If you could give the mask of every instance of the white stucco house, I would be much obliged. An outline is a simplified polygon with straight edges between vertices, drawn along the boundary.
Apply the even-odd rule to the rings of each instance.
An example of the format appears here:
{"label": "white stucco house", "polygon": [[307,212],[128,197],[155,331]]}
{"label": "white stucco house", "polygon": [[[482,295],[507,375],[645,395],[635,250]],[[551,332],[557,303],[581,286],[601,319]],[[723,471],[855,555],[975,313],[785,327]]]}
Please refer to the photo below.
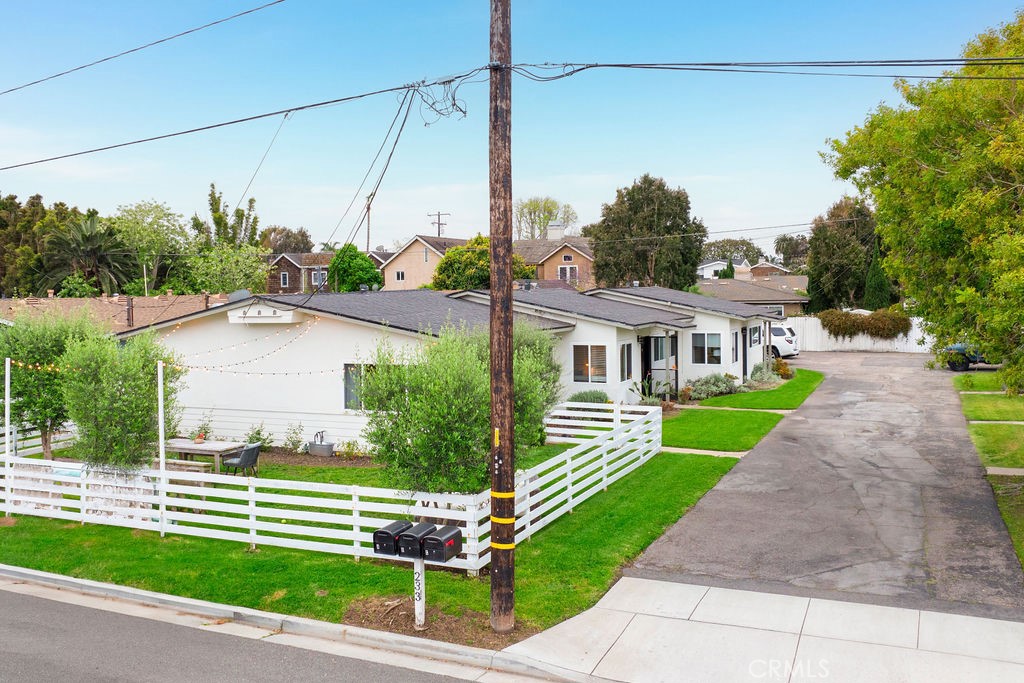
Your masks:
{"label": "white stucco house", "polygon": [[[728,260],[724,259],[711,259],[700,262],[697,267],[697,279],[717,279],[721,271],[725,269],[728,264]],[[751,268],[749,261],[742,257],[738,257],[734,256],[731,260],[738,276],[749,273]]]}
{"label": "white stucco house", "polygon": [[[486,328],[489,318],[487,291],[448,293],[424,290],[328,294],[255,296],[151,325],[161,342],[178,356],[186,374],[179,400],[185,431],[209,418],[214,437],[239,438],[261,421],[280,443],[290,425],[302,424],[304,440],[323,429],[332,442],[358,440],[366,423],[355,390],[361,368],[383,340],[398,348],[421,345],[448,322]],[[762,308],[660,288],[597,289],[584,293],[556,288],[515,291],[515,317],[554,334],[556,359],[561,365],[563,398],[583,389],[602,389],[614,402],[637,403],[637,384],[645,379],[675,389],[687,380],[718,371],[746,378],[751,367],[765,357],[765,324],[777,317]]]}

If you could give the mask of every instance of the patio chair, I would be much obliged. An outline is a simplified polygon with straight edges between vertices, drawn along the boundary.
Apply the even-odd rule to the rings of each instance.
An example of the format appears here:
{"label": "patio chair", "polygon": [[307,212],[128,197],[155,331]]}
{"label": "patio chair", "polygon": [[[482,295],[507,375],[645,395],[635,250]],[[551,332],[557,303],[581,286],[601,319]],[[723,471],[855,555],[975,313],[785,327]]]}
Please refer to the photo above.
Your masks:
{"label": "patio chair", "polygon": [[225,468],[230,467],[233,469],[233,474],[237,474],[238,469],[242,470],[244,476],[248,476],[251,470],[251,476],[258,476],[258,459],[261,443],[252,443],[245,446],[239,455],[223,459],[223,465]]}

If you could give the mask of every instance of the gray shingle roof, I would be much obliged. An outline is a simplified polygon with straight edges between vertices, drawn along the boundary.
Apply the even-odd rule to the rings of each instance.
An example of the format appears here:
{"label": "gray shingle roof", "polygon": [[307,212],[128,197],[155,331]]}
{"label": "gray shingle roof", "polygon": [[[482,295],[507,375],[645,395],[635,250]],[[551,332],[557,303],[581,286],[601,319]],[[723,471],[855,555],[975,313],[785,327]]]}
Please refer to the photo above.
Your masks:
{"label": "gray shingle roof", "polygon": [[593,253],[589,243],[589,239],[584,237],[569,237],[560,240],[548,239],[539,239],[517,240],[513,243],[513,252],[523,257],[527,265],[536,265],[564,245],[570,246],[588,258],[593,260]]}
{"label": "gray shingle roof", "polygon": [[[329,293],[309,295],[296,294],[288,295],[262,295],[258,298],[273,302],[297,306],[305,310],[316,311],[417,333],[429,331],[436,334],[448,321],[457,325],[463,321],[472,328],[480,327],[487,328],[489,324],[489,309],[487,305],[450,297],[444,293],[430,290]],[[541,317],[517,314],[514,320],[530,323],[542,329],[561,329],[572,326],[559,321]]]}
{"label": "gray shingle roof", "polygon": [[468,240],[457,238],[442,237],[426,235],[417,235],[416,237],[443,255],[450,248],[457,246],[464,246]]}
{"label": "gray shingle roof", "polygon": [[513,294],[516,303],[537,306],[544,309],[611,322],[632,327],[641,327],[653,325],[676,328],[692,326],[694,316],[683,313],[663,310],[654,308],[587,296],[577,292],[560,288],[517,290]]}
{"label": "gray shingle roof", "polygon": [[808,298],[782,289],[764,286],[754,281],[730,279],[701,279],[697,284],[703,294],[717,298],[752,304],[793,303],[808,303]]}
{"label": "gray shingle roof", "polygon": [[613,292],[651,301],[673,304],[694,309],[719,313],[742,319],[748,319],[758,317],[778,318],[779,317],[762,307],[661,287],[628,287],[590,290],[584,294],[600,298],[601,292]]}

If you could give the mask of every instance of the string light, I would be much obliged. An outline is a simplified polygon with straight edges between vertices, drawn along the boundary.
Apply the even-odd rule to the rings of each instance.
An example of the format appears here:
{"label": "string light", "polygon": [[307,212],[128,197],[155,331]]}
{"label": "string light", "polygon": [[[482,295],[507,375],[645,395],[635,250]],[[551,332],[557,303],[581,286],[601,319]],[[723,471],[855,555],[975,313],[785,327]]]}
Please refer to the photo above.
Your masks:
{"label": "string light", "polygon": [[271,377],[294,376],[307,376],[318,375],[322,376],[335,375],[343,372],[344,368],[337,368],[313,370],[289,371],[271,371],[263,372],[225,369],[217,367],[203,366],[173,365],[172,367],[182,371],[196,370],[208,374],[216,374],[231,375],[245,377]]}
{"label": "string light", "polygon": [[[219,370],[245,364],[253,363],[276,355],[303,337],[319,322],[319,317],[312,322],[307,324],[306,328],[299,334],[278,347],[259,356],[244,360],[218,365],[186,365],[186,367],[193,369],[202,369]],[[269,339],[273,335],[269,335],[265,338]]]}
{"label": "string light", "polygon": [[[238,347],[247,348],[248,344],[252,344],[262,341],[269,341],[271,338],[280,336],[284,332],[290,331],[288,330],[278,330],[273,333],[267,334],[261,337],[256,337],[239,342],[234,342],[215,349],[200,351],[184,356],[183,359],[192,359],[207,356],[226,351],[235,352]],[[300,333],[278,348],[283,348],[304,336],[322,319],[318,316],[314,316],[314,319],[305,323],[305,329],[300,329],[301,325],[292,326],[291,330],[299,329]],[[248,361],[241,361],[223,366],[235,365],[259,359],[255,358]],[[165,339],[171,335],[168,333],[165,337]]]}

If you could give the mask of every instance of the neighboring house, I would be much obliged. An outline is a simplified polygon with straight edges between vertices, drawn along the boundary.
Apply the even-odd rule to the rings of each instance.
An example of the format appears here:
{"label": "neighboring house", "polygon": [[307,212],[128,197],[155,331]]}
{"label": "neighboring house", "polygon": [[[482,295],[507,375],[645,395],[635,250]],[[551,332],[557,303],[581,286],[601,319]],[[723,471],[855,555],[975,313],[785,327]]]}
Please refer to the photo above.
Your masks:
{"label": "neighboring house", "polygon": [[417,289],[432,282],[436,266],[447,250],[453,247],[466,245],[467,240],[454,238],[417,235],[380,265],[384,283],[384,289],[389,291]]}
{"label": "neighboring house", "polygon": [[162,295],[148,297],[110,296],[103,295],[87,298],[66,298],[50,296],[46,298],[29,297],[24,299],[0,299],[0,322],[10,323],[18,314],[25,313],[35,316],[50,313],[65,317],[83,313],[88,315],[110,332],[119,333],[150,326],[160,322],[218,306],[227,302],[227,296],[222,294],[176,295],[170,289]]}
{"label": "neighboring house", "polygon": [[[698,264],[697,269],[697,279],[717,279],[720,272],[726,268],[728,261],[724,259],[714,259],[704,261]],[[749,272],[751,267],[749,263],[745,258],[739,257],[733,257],[732,261],[737,278]]]}
{"label": "neighboring house", "polygon": [[267,283],[267,293],[274,294],[307,293],[316,291],[329,292],[329,285],[326,284],[328,267],[334,256],[334,252],[320,252],[316,253],[296,253],[274,254],[268,257],[271,267]]}
{"label": "neighboring house", "polygon": [[583,237],[564,237],[566,238],[518,240],[513,243],[513,251],[524,259],[527,265],[536,269],[536,277],[539,282],[556,280],[568,283],[579,290],[588,289],[595,286],[593,267],[593,253],[587,238]]}
{"label": "neighboring house", "polygon": [[762,261],[750,267],[750,277],[754,279],[766,277],[785,275],[791,275],[791,271],[780,265]]}
{"label": "neighboring house", "polygon": [[379,248],[371,251],[365,253],[380,271],[383,265],[396,253],[383,250],[383,248]]}
{"label": "neighboring house", "polygon": [[784,317],[803,313],[809,298],[783,288],[765,286],[762,281],[730,279],[708,279],[698,281],[697,285],[701,293],[711,297],[763,307]]}

